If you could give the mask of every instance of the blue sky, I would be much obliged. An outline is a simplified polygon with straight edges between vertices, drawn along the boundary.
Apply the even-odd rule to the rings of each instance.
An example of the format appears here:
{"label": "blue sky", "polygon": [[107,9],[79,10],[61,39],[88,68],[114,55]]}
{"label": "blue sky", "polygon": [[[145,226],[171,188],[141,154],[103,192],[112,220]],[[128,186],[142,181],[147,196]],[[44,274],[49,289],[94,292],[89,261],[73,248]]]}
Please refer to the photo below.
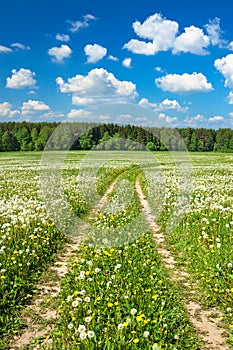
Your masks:
{"label": "blue sky", "polygon": [[23,1],[9,0],[1,4],[0,23],[0,121],[66,121],[93,121],[127,123],[152,126],[191,127],[206,127],[210,128],[233,127],[233,3],[228,0],[214,2],[210,0],[189,2],[179,0],[135,1],[131,3],[125,1],[85,0],[46,0]]}

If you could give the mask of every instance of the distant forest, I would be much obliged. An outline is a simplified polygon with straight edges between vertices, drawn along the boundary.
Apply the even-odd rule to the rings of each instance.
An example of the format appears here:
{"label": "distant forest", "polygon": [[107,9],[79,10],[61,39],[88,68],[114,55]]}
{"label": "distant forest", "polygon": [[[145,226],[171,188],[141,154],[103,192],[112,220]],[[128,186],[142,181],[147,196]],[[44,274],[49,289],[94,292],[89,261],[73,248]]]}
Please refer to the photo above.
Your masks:
{"label": "distant forest", "polygon": [[[215,151],[224,152],[233,152],[233,130],[229,128],[224,128],[216,130],[201,128],[179,128],[175,129],[165,128],[147,128],[131,125],[106,124],[88,123],[64,123],[62,129],[58,128],[59,123],[40,122],[36,123],[26,122],[4,122],[0,124],[0,151],[42,151],[50,138],[50,146],[56,149],[88,150],[93,148],[98,149],[121,149],[129,150],[145,148],[152,151],[181,150],[185,150],[184,143],[188,151],[203,152]],[[57,130],[54,134],[55,128]]]}

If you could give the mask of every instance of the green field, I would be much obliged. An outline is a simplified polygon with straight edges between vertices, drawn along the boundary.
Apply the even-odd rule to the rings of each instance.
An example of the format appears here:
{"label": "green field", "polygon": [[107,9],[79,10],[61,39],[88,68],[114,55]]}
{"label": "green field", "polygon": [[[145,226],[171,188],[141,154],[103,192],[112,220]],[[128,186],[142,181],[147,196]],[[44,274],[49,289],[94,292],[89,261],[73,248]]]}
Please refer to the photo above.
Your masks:
{"label": "green field", "polygon": [[[218,307],[222,313],[221,321],[229,346],[233,345],[233,166],[233,155],[221,153],[190,153],[190,160],[182,153],[173,153],[173,159],[168,152],[131,152],[108,152],[96,151],[93,158],[88,158],[88,152],[71,151],[65,158],[60,190],[63,194],[75,219],[87,220],[89,227],[63,281],[56,305],[58,316],[54,322],[54,328],[47,336],[49,346],[40,341],[40,348],[61,349],[151,349],[155,350],[176,349],[200,349],[197,332],[189,320],[185,306],[191,295],[171,278],[171,273],[163,264],[148,226],[141,214],[141,208],[135,189],[135,181],[138,177],[144,192],[158,223],[166,235],[166,245],[175,257],[180,268],[185,267],[196,292],[193,298],[207,308]],[[67,227],[69,213],[63,204],[58,203],[55,216],[49,216],[40,191],[41,172],[40,165],[42,152],[12,152],[0,154],[0,284],[0,323],[1,335],[0,348],[8,350],[8,342],[13,339],[13,335],[22,332],[21,307],[28,304],[34,293],[39,278],[63,248],[64,244],[72,239],[60,227]],[[103,195],[113,181],[117,181],[104,206],[91,213],[91,208]],[[54,190],[53,186],[47,189],[49,197]],[[59,158],[59,152],[53,155]]]}

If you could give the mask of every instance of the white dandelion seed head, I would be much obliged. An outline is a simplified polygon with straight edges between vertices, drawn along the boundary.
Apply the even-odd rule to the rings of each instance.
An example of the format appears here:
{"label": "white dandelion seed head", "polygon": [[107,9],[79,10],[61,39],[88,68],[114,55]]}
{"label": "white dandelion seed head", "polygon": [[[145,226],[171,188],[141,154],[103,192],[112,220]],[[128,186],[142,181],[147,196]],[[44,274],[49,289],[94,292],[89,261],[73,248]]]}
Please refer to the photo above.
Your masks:
{"label": "white dandelion seed head", "polygon": [[130,312],[131,315],[133,315],[137,313],[137,309],[136,308],[132,308]]}
{"label": "white dandelion seed head", "polygon": [[86,329],[85,325],[79,325],[78,330],[79,333],[85,332],[86,330]]}

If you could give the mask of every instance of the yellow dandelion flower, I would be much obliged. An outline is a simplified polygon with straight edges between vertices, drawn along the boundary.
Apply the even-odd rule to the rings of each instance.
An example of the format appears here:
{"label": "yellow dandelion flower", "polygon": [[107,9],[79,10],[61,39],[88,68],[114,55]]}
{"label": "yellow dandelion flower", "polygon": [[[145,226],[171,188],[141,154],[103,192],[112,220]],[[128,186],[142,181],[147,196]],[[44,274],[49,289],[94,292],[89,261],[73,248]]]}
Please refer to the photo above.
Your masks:
{"label": "yellow dandelion flower", "polygon": [[145,326],[149,321],[148,320],[144,320],[143,322],[143,326]]}
{"label": "yellow dandelion flower", "polygon": [[136,317],[136,319],[138,322],[142,321],[143,317],[143,315],[140,315]]}
{"label": "yellow dandelion flower", "polygon": [[104,251],[104,254],[108,256],[112,256],[111,255],[108,251]]}
{"label": "yellow dandelion flower", "polygon": [[136,337],[133,341],[135,344],[139,342],[139,339],[137,338]]}

